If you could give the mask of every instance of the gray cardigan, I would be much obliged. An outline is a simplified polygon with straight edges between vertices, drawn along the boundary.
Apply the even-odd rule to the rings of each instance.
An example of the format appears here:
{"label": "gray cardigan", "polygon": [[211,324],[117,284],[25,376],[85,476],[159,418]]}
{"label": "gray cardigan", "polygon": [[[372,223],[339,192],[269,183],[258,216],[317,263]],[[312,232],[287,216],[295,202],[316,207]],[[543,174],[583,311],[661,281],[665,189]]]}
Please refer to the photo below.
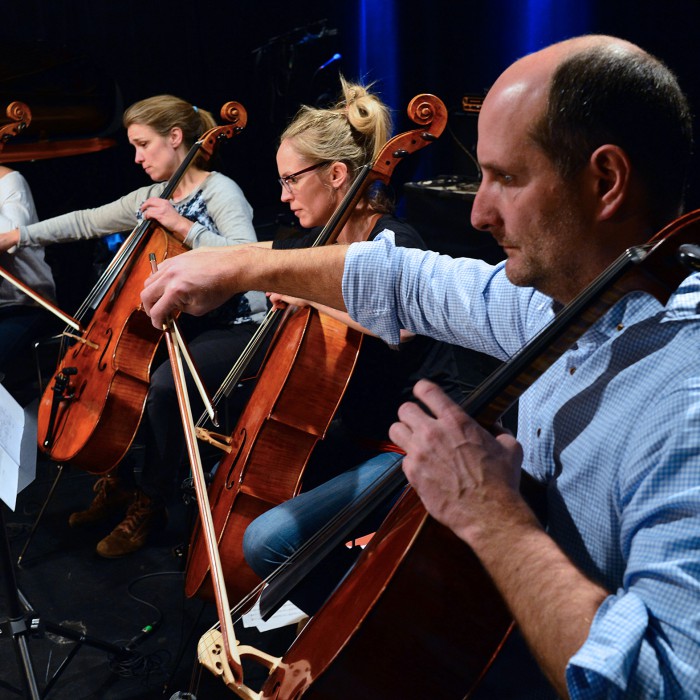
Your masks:
{"label": "gray cardigan", "polygon": [[[170,200],[179,213],[194,221],[184,241],[187,247],[235,245],[257,241],[252,222],[253,211],[240,188],[233,180],[218,172],[212,172],[195,191],[185,198],[176,202]],[[147,198],[160,195],[165,185],[161,182],[137,189],[113,202],[95,208],[75,211],[36,223],[19,227],[20,234],[19,251],[28,246],[102,237],[116,232],[131,231],[141,222],[140,206]],[[260,321],[266,309],[265,295],[260,292],[248,292],[246,296],[250,305],[253,320]]]}

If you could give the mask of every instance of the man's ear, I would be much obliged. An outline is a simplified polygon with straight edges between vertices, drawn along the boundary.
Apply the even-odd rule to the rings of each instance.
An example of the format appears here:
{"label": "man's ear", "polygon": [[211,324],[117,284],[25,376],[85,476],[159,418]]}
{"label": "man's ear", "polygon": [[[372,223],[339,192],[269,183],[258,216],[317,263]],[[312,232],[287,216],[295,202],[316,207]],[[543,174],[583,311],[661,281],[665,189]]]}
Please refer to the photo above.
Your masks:
{"label": "man's ear", "polygon": [[615,145],[608,144],[600,146],[590,157],[590,171],[595,182],[599,219],[608,220],[618,212],[629,195],[632,177],[632,168],[629,158],[623,149]]}

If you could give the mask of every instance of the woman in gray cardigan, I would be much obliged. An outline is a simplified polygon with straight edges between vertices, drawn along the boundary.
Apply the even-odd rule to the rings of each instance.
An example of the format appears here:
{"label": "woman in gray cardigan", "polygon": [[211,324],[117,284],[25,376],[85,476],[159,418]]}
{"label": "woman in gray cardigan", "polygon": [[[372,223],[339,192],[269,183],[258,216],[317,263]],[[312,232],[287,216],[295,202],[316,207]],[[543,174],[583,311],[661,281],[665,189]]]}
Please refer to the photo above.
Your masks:
{"label": "woman in gray cardigan", "polygon": [[[204,157],[197,157],[181,179],[170,200],[159,198],[163,185],[175,172],[197,139],[216,124],[210,113],[171,95],[160,95],[137,102],[126,110],[123,120],[130,143],[135,147],[135,160],[154,182],[101,207],[74,212],[0,233],[0,252],[81,239],[99,237],[132,229],[144,219],[154,219],[187,247],[236,245],[257,241],[252,222],[252,209],[238,185],[222,173],[207,171]],[[184,440],[170,364],[165,359],[153,373],[137,441],[145,447],[140,480],[134,474],[134,456],[130,452],[114,470],[96,481],[95,496],[87,509],[70,515],[70,526],[98,525],[123,512],[124,518],[97,546],[97,554],[109,558],[120,557],[140,549],[151,532],[165,523],[167,502],[174,494],[185,452]],[[183,316],[179,322],[204,386],[217,388],[254,333],[266,310],[265,296],[259,292],[249,292],[234,299],[231,304],[201,318]],[[196,411],[197,390],[194,386],[188,387]]]}

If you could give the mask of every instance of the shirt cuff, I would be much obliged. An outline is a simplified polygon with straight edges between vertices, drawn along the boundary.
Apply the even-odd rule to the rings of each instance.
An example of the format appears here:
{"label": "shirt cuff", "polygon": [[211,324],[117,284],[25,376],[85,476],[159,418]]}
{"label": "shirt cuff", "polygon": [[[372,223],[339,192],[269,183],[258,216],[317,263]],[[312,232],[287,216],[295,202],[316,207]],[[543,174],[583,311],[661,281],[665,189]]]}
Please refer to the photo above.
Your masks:
{"label": "shirt cuff", "polygon": [[393,237],[381,235],[370,242],[353,243],[348,249],[346,256],[342,284],[342,291],[346,307],[351,318],[389,344],[397,347],[400,342],[400,327],[394,302],[395,292],[394,284],[397,248],[393,245]]}
{"label": "shirt cuff", "polygon": [[641,671],[641,649],[649,623],[647,608],[641,599],[633,593],[623,592],[617,596],[609,596],[603,603],[594,618],[587,640],[570,660],[566,670],[567,687],[572,700],[586,700],[620,694],[630,691],[629,682],[632,675]]}

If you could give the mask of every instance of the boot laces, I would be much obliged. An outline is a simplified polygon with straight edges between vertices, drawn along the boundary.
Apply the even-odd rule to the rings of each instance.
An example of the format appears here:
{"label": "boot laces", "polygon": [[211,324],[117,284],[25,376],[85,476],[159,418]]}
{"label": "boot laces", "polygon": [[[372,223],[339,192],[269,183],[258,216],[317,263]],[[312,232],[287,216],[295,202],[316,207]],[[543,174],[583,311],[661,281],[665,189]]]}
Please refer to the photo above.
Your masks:
{"label": "boot laces", "polygon": [[139,495],[133,503],[129,506],[124,519],[115,529],[130,533],[134,533],[150,520],[158,511],[153,505],[151,499],[144,495]]}

